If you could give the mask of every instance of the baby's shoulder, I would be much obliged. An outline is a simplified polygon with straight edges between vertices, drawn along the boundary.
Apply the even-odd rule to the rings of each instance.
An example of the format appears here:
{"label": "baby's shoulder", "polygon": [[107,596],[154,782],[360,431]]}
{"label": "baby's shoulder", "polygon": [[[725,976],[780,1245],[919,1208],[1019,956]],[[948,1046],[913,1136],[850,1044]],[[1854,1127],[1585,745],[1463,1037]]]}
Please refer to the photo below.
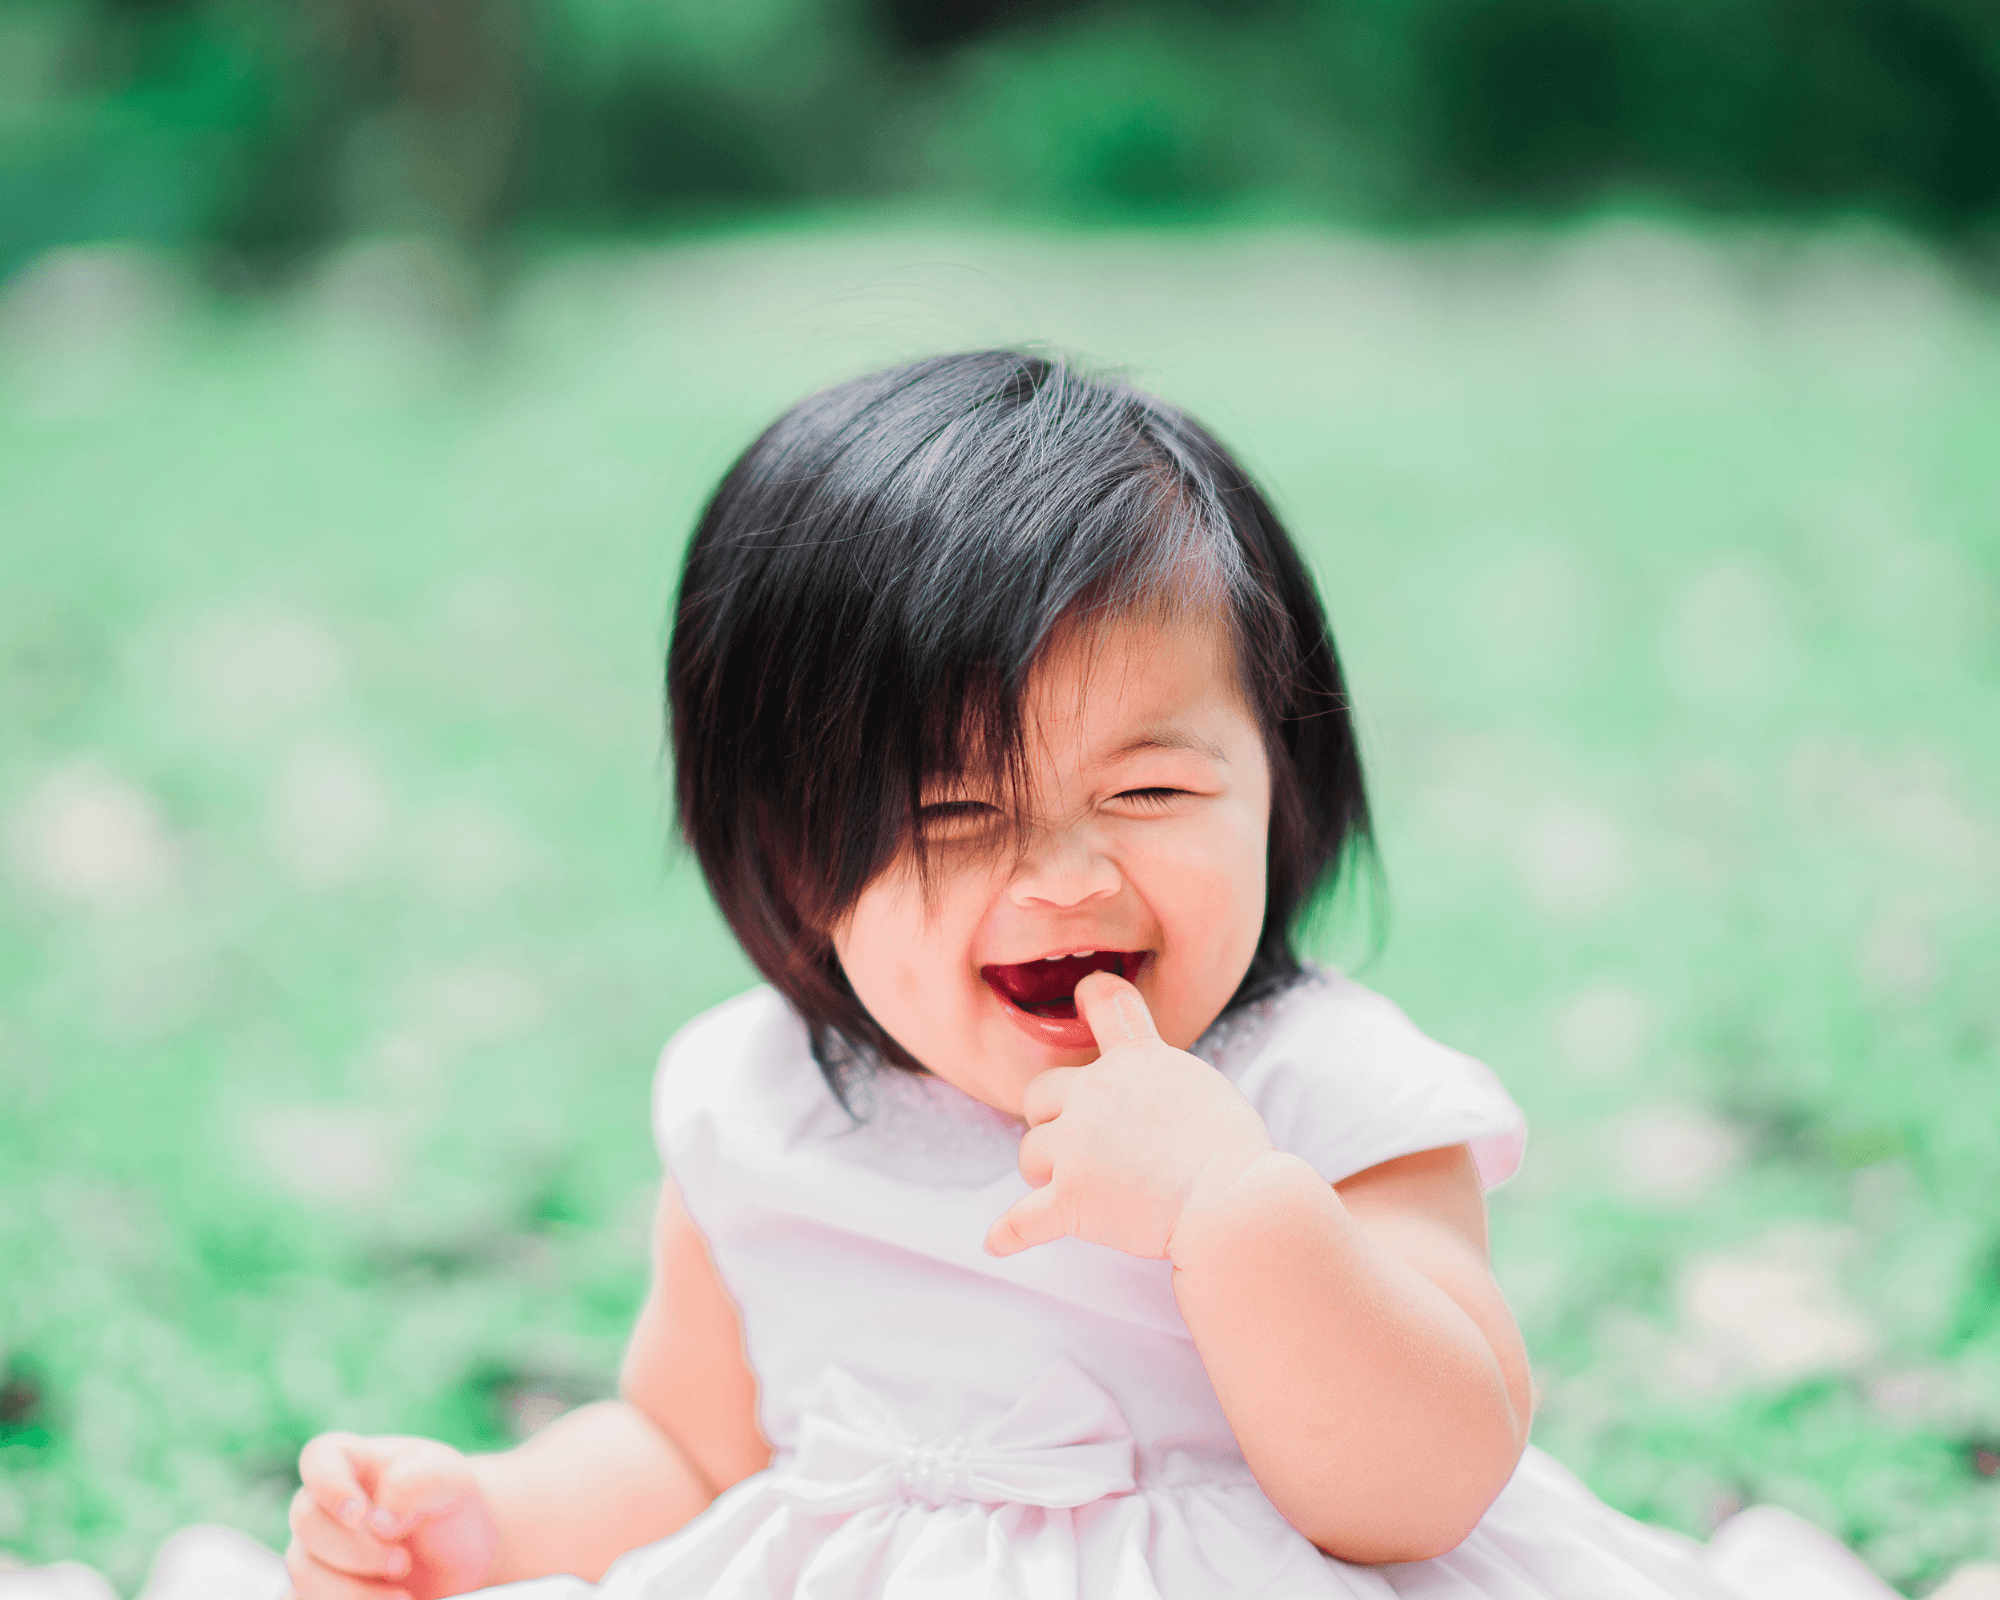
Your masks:
{"label": "baby's shoulder", "polygon": [[1289,988],[1221,1020],[1194,1048],[1232,1079],[1258,1109],[1278,1146],[1305,1158],[1333,1182],[1397,1156],[1456,1143],[1468,1143],[1488,1187],[1515,1171],[1525,1140],[1525,1118],[1494,1073],[1485,1064],[1425,1034],[1394,1002],[1339,972],[1314,968]]}
{"label": "baby's shoulder", "polygon": [[753,1109],[774,1112],[815,1109],[827,1098],[804,1022],[772,988],[761,984],[692,1018],[671,1036],[661,1052],[653,1083],[653,1119],[663,1145],[692,1123],[716,1116],[738,1116]]}
{"label": "baby's shoulder", "polygon": [[1467,1058],[1424,1033],[1392,1000],[1336,970],[1309,965],[1292,982],[1271,995],[1224,1014],[1191,1048],[1235,1080],[1299,1074],[1350,1078],[1381,1073],[1396,1075],[1435,1066],[1442,1057]]}
{"label": "baby's shoulder", "polygon": [[759,984],[694,1016],[672,1034],[661,1051],[661,1069],[680,1069],[695,1061],[740,1057],[777,1050],[809,1050],[803,1022],[769,984]]}

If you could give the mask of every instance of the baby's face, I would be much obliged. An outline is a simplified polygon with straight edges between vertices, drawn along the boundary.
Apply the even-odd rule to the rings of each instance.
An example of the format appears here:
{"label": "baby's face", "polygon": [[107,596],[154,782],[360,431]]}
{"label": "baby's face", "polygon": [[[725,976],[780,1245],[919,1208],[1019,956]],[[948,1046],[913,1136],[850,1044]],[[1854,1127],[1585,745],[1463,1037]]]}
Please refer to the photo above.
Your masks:
{"label": "baby's face", "polygon": [[1068,637],[1052,650],[1028,687],[1026,788],[1019,849],[1001,824],[1016,801],[997,785],[969,779],[927,791],[923,820],[932,873],[928,898],[907,855],[869,884],[834,936],[837,954],[860,1001],[883,1027],[930,1071],[983,1102],[1018,1116],[1026,1083],[1048,1067],[1089,1063],[1098,1051],[1069,998],[1083,974],[1102,967],[1129,977],[1141,989],[1165,1042],[1184,1049],[1214,1020],[1247,971],[1263,925],[1270,780],[1262,734],[1237,685],[1232,648],[1220,625],[1134,621]]}

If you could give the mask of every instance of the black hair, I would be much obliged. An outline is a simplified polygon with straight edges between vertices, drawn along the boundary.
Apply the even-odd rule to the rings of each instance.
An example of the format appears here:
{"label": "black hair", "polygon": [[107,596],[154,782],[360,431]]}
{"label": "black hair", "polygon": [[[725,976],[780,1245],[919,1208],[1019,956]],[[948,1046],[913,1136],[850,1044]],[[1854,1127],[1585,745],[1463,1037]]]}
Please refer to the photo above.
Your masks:
{"label": "black hair", "polygon": [[844,1101],[837,1061],[859,1051],[908,1070],[924,1069],[859,1003],[834,953],[833,930],[873,877],[923,839],[915,824],[926,781],[978,765],[1018,772],[1022,698],[1032,668],[1061,626],[1180,604],[1225,614],[1244,690],[1265,732],[1272,777],[1266,915],[1254,956],[1226,1011],[1274,992],[1300,973],[1293,935],[1347,859],[1372,848],[1364,780],[1341,669],[1315,585],[1271,506],[1225,449],[1186,414],[1121,382],[1083,374],[1060,360],[1005,350],[939,356],[853,380],[804,399],[769,427],[730,468],[705,509],[685,558],[666,668],[679,822],[723,914],[751,960],[807,1023],[816,1059]]}

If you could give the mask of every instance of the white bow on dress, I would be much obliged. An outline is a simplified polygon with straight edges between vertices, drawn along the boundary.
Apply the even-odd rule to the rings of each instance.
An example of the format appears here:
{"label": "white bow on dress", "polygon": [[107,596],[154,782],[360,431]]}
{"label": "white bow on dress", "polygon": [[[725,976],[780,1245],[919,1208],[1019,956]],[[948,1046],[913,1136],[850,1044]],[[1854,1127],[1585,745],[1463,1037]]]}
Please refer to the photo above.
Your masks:
{"label": "white bow on dress", "polygon": [[789,1461],[779,1464],[774,1487],[805,1510],[841,1513],[903,1499],[937,1506],[953,1500],[1073,1508],[1135,1488],[1133,1435],[1118,1405],[1068,1357],[1058,1357],[1004,1415],[960,1435],[923,1437],[902,1426],[878,1396],[838,1365],[827,1367],[801,1420],[797,1446]]}

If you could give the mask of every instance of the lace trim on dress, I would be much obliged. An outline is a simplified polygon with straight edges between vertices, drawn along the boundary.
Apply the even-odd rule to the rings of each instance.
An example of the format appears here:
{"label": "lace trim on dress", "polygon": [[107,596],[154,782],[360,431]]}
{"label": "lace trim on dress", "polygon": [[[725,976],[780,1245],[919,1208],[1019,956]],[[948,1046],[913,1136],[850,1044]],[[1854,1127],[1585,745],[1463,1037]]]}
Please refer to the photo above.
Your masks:
{"label": "lace trim on dress", "polygon": [[1260,1031],[1281,1006],[1302,990],[1324,986],[1331,981],[1330,973],[1306,963],[1299,973],[1281,987],[1258,1000],[1223,1015],[1190,1046],[1190,1053],[1214,1066],[1220,1066],[1224,1057],[1247,1038]]}
{"label": "lace trim on dress", "polygon": [[913,1182],[954,1187],[986,1183],[1015,1170],[1025,1123],[964,1093],[940,1078],[886,1065],[871,1051],[829,1039],[829,1054],[840,1074],[851,1123],[833,1137],[845,1157]]}

